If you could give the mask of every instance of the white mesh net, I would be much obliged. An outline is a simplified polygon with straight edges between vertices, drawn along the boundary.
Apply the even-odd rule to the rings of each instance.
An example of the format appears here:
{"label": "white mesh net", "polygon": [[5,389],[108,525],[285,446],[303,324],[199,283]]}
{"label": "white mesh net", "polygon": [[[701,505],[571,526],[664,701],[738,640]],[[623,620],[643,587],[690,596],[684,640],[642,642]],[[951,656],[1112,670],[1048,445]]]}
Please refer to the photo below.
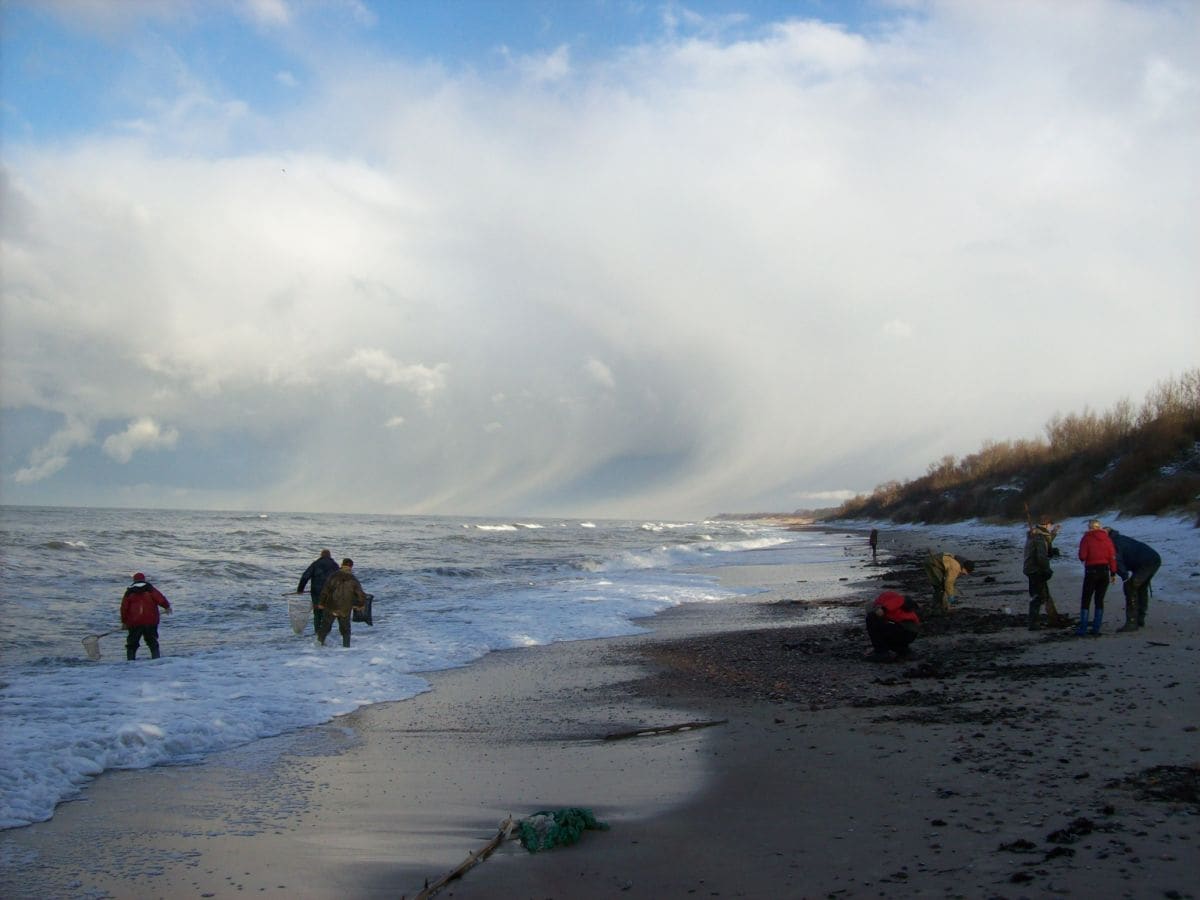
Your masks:
{"label": "white mesh net", "polygon": [[312,615],[312,605],[307,595],[300,594],[289,599],[288,613],[291,626],[296,635],[302,635]]}
{"label": "white mesh net", "polygon": [[98,660],[102,657],[99,647],[99,635],[91,635],[82,639],[82,643],[85,651],[89,659],[94,660]]}

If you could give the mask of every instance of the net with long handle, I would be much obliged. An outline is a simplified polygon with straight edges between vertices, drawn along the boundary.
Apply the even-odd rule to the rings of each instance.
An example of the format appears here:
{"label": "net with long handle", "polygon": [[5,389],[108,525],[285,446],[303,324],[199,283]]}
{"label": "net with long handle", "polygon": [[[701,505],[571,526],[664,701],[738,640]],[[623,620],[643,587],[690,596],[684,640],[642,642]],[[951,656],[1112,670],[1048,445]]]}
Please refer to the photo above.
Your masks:
{"label": "net with long handle", "polygon": [[102,635],[90,635],[83,638],[82,642],[85,652],[90,660],[98,660],[102,657],[99,647],[99,640]]}
{"label": "net with long handle", "polygon": [[312,614],[312,605],[307,594],[297,594],[290,597],[288,604],[288,613],[291,626],[296,635],[302,635]]}

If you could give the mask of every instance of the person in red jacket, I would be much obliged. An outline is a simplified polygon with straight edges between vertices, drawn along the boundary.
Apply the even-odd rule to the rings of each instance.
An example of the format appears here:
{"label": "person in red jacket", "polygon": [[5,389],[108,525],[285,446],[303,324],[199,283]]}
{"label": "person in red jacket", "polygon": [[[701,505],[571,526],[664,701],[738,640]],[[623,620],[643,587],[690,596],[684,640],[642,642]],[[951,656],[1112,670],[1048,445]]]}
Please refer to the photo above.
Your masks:
{"label": "person in red jacket", "polygon": [[126,642],[127,660],[134,660],[141,640],[144,638],[154,660],[161,657],[158,638],[159,606],[169,614],[171,610],[170,604],[162,593],[147,581],[145,575],[139,572],[133,575],[133,583],[125,590],[121,605],[121,623],[128,633]]}
{"label": "person in red jacket", "polygon": [[920,627],[919,611],[917,605],[907,598],[893,591],[885,591],[876,598],[867,610],[866,619],[866,630],[874,649],[870,658],[879,661],[890,659],[893,652],[898,660],[907,659],[910,654],[909,646],[919,633]]}
{"label": "person in red jacket", "polygon": [[1085,568],[1081,597],[1080,619],[1075,634],[1081,636],[1088,634],[1089,608],[1094,597],[1095,615],[1091,625],[1091,635],[1099,635],[1103,618],[1103,602],[1109,585],[1115,581],[1118,572],[1115,546],[1099,520],[1089,520],[1088,528],[1080,542],[1078,556]]}

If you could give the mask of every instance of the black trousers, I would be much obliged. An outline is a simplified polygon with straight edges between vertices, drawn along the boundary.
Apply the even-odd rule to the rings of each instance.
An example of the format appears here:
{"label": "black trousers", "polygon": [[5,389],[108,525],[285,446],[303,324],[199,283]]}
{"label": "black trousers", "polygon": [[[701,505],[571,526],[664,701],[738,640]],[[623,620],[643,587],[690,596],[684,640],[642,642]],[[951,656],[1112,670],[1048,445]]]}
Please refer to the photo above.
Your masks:
{"label": "black trousers", "polygon": [[1128,603],[1134,606],[1138,624],[1144,626],[1150,597],[1150,582],[1160,567],[1162,561],[1152,561],[1139,567],[1131,573],[1124,585],[1124,592]]}
{"label": "black trousers", "polygon": [[906,655],[910,644],[914,641],[918,633],[915,626],[907,627],[903,624],[889,621],[880,616],[869,613],[866,617],[866,630],[875,652],[893,651],[899,655]]}
{"label": "black trousers", "polygon": [[1098,612],[1103,612],[1103,603],[1108,587],[1110,579],[1110,571],[1107,565],[1100,565],[1086,566],[1082,587],[1080,611],[1088,611],[1094,598],[1095,607]]}
{"label": "black trousers", "polygon": [[1052,575],[1037,573],[1032,575],[1027,575],[1028,585],[1028,592],[1033,602],[1040,605],[1050,598],[1049,582]]}
{"label": "black trousers", "polygon": [[126,642],[127,660],[135,660],[140,641],[144,638],[154,660],[160,657],[160,651],[157,630],[157,625],[148,625],[144,626],[133,626],[128,629]]}

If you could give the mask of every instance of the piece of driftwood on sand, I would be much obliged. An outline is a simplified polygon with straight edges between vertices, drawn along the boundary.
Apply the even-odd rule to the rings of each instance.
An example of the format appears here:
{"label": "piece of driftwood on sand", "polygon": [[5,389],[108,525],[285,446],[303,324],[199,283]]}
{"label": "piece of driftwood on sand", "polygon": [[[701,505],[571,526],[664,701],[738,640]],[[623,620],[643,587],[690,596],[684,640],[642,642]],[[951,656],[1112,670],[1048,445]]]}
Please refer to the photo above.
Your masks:
{"label": "piece of driftwood on sand", "polygon": [[432,897],[447,884],[455,879],[459,878],[470,869],[485,859],[505,840],[510,836],[514,827],[512,817],[508,816],[500,825],[496,835],[477,852],[469,853],[467,857],[460,865],[431,884],[427,883],[423,889],[415,896],[414,900],[427,900]]}
{"label": "piece of driftwood on sand", "polygon": [[604,737],[604,741],[611,741],[629,739],[638,737],[658,735],[691,730],[726,724],[728,719],[711,721],[698,721],[682,723],[668,726],[643,728],[627,731],[611,733]]}

